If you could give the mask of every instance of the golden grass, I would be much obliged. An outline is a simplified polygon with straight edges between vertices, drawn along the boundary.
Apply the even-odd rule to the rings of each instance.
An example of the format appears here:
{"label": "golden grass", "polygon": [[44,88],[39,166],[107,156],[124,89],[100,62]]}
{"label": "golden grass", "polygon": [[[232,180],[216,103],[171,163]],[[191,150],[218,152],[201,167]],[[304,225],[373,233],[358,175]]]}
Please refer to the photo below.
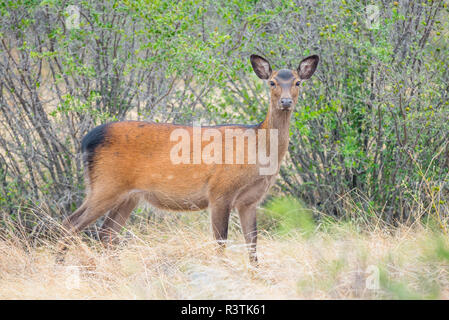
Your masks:
{"label": "golden grass", "polygon": [[421,227],[412,229],[399,227],[393,234],[381,230],[365,233],[356,231],[350,225],[335,223],[324,231],[319,228],[312,236],[303,237],[299,231],[293,231],[287,235],[276,235],[274,231],[261,231],[258,246],[260,264],[257,269],[250,267],[236,217],[231,218],[230,242],[224,256],[217,255],[209,228],[209,220],[207,214],[188,213],[175,215],[168,214],[158,219],[131,224],[124,233],[121,244],[114,248],[105,248],[95,241],[85,240],[71,246],[63,264],[56,264],[53,244],[32,246],[17,237],[6,236],[0,243],[0,299],[333,299],[432,298],[445,299],[449,297],[448,285],[449,279],[448,240]]}

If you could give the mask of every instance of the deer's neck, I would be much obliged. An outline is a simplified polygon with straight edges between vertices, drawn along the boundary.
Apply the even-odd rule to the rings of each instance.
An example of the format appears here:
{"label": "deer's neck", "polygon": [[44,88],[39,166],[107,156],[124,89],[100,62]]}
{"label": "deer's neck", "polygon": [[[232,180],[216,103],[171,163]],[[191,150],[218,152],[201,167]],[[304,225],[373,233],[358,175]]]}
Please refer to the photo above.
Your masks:
{"label": "deer's neck", "polygon": [[[261,123],[260,128],[268,130],[267,137],[271,129],[276,129],[278,136],[278,152],[279,164],[280,164],[286,153],[288,149],[289,139],[289,134],[290,120],[292,111],[287,111],[279,110],[272,105],[271,105],[266,116],[265,120]],[[269,139],[267,139],[267,143],[269,143]]]}

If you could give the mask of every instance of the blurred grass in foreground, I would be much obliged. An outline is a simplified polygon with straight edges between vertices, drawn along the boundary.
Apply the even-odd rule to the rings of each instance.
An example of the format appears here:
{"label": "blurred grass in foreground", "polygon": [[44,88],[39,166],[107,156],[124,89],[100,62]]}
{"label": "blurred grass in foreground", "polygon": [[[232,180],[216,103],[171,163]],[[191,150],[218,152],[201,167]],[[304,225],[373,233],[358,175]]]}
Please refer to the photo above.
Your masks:
{"label": "blurred grass in foreground", "polygon": [[298,199],[291,197],[278,197],[280,198],[275,198],[268,202],[264,212],[267,217],[272,219],[274,229],[282,235],[286,235],[296,231],[300,233],[307,238],[314,233],[316,226],[312,214]]}
{"label": "blurred grass in foreground", "polygon": [[224,257],[216,255],[207,213],[158,213],[149,219],[137,212],[122,234],[120,245],[107,249],[91,237],[84,236],[73,243],[62,266],[55,264],[55,243],[42,237],[31,238],[29,233],[21,232],[20,225],[11,220],[7,228],[3,228],[0,240],[0,299],[28,298],[37,299],[43,298],[107,299],[116,298],[139,299],[385,299],[449,299],[449,240],[439,229],[420,222],[411,226],[362,228],[351,222],[336,222],[329,218],[316,223],[306,209],[297,201],[286,198],[271,200],[259,214],[260,228],[258,246],[260,267],[254,270],[248,263],[247,254],[237,215],[233,213],[230,223],[229,241]]}

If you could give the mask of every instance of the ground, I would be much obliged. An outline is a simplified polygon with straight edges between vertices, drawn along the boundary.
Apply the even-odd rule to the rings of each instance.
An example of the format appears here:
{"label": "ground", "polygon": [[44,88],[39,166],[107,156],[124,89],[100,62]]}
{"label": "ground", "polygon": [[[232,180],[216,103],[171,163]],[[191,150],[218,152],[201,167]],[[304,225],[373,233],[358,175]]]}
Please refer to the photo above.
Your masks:
{"label": "ground", "polygon": [[60,264],[55,263],[54,245],[50,243],[31,246],[27,240],[21,240],[20,236],[8,237],[0,241],[0,299],[339,299],[432,298],[449,299],[449,245],[446,237],[420,226],[399,227],[393,231],[382,229],[362,231],[350,224],[336,223],[323,229],[318,224],[316,231],[306,236],[299,229],[280,235],[272,230],[261,230],[258,247],[260,265],[256,269],[249,265],[246,250],[236,217],[231,218],[230,242],[224,255],[217,255],[209,227],[209,219],[206,213],[187,213],[174,216],[167,215],[159,219],[135,221],[126,227],[120,246],[105,249],[97,241],[85,239],[71,246],[64,263]]}

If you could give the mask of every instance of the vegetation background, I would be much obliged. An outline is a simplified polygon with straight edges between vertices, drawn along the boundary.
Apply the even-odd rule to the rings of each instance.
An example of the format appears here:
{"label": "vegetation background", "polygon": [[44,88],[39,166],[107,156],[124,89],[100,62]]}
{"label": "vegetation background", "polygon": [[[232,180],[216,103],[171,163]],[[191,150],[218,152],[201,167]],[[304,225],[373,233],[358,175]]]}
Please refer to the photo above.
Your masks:
{"label": "vegetation background", "polygon": [[[0,0],[0,291],[4,297],[48,297],[49,290],[33,291],[37,283],[41,286],[45,274],[64,276],[50,262],[46,231],[81,204],[84,195],[80,140],[93,126],[112,120],[133,119],[190,124],[255,123],[263,119],[268,106],[268,87],[252,73],[248,55],[255,53],[270,59],[275,68],[296,68],[302,57],[318,53],[322,57],[316,74],[303,88],[303,94],[293,115],[289,154],[281,169],[280,178],[260,212],[262,268],[248,279],[249,266],[238,276],[232,274],[242,257],[230,254],[226,265],[208,258],[207,214],[172,214],[168,217],[148,207],[136,211],[123,242],[129,245],[111,253],[92,244],[73,257],[74,265],[85,266],[85,252],[90,252],[87,265],[95,264],[98,272],[85,273],[89,289],[97,284],[101,290],[52,290],[62,297],[186,297],[187,292],[196,292],[190,285],[200,283],[207,294],[199,297],[220,297],[215,290],[208,291],[202,286],[210,282],[210,277],[239,293],[236,297],[447,297],[449,243],[447,239],[449,207],[449,5],[447,1],[256,1],[186,0],[186,1],[150,0],[122,1]],[[105,263],[117,256],[136,262],[130,270],[119,267],[114,272]],[[146,286],[136,288],[123,284],[144,274]],[[370,291],[365,282],[375,269],[379,283]],[[136,267],[140,258],[152,261]],[[234,226],[233,235],[238,238],[238,228]],[[189,251],[191,258],[180,255]]]}

